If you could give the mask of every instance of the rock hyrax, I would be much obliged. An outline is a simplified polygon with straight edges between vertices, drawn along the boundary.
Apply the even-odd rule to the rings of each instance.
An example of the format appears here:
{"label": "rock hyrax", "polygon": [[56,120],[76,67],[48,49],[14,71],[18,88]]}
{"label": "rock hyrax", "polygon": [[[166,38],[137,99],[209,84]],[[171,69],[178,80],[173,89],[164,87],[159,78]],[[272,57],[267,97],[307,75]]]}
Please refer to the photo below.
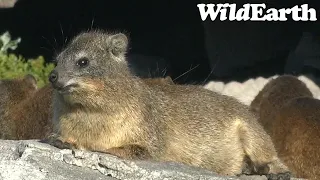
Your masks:
{"label": "rock hyrax", "polygon": [[[15,105],[31,95],[35,92],[37,91],[37,84],[36,80],[33,75],[28,74],[23,77],[11,79],[6,79],[0,80],[0,111],[4,113],[5,109],[9,108]],[[1,120],[1,115],[0,118]]]}
{"label": "rock hyrax", "polygon": [[252,111],[253,111],[259,115],[259,120],[267,132],[268,132],[270,128],[270,123],[274,118],[275,115],[283,105],[293,98],[306,96],[307,97],[312,97],[311,91],[307,88],[306,84],[301,81],[296,77],[291,75],[283,75],[273,79],[271,79],[262,89],[251,103],[250,107]]}
{"label": "rock hyrax", "polygon": [[27,75],[24,80],[18,79],[6,80],[5,83],[1,83],[1,89],[6,89],[6,93],[1,96],[2,99],[5,99],[1,105],[5,105],[4,112],[1,117],[1,137],[4,139],[18,140],[33,139],[39,139],[44,138],[52,132],[52,113],[51,109],[52,99],[52,92],[53,88],[49,85],[39,89],[36,88],[36,81],[32,75]]}
{"label": "rock hyrax", "polygon": [[10,134],[9,132],[10,128],[8,127],[12,127],[11,122],[4,123],[3,120],[4,116],[8,113],[8,110],[15,108],[16,108],[17,104],[18,104],[25,99],[33,95],[37,90],[37,84],[36,80],[33,76],[28,74],[23,77],[21,77],[13,79],[5,79],[0,81],[0,135],[1,139],[6,139],[12,136]]}
{"label": "rock hyrax", "polygon": [[260,114],[260,121],[270,135],[281,160],[287,165],[292,172],[294,176],[301,178],[314,179],[320,179],[320,153],[319,149],[320,143],[320,115],[320,102],[312,97],[312,94],[305,84],[295,77],[288,75],[284,75],[270,81],[259,93],[251,105],[251,108]]}
{"label": "rock hyrax", "polygon": [[292,172],[295,177],[303,178],[312,180],[316,180],[320,179],[320,100],[309,97],[300,97],[292,100],[285,104],[276,115],[271,125],[270,134],[280,157]]}
{"label": "rock hyrax", "polygon": [[53,103],[54,115],[53,119],[54,125],[54,130],[58,135],[57,142],[69,143],[75,148],[109,153],[124,158],[139,158],[140,153],[145,150],[155,161],[175,161],[208,169],[223,175],[234,175],[241,174],[245,158],[247,155],[256,167],[267,166],[267,172],[260,172],[272,179],[290,179],[288,169],[278,157],[270,138],[265,132],[249,109],[232,97],[224,96],[195,85],[148,86],[139,78],[130,73],[125,57],[128,41],[126,35],[119,33],[112,34],[95,31],[80,34],[56,57],[58,64],[52,72],[49,79],[55,89]]}
{"label": "rock hyrax", "polygon": [[3,117],[3,122],[13,124],[11,127],[7,128],[11,130],[10,134],[12,135],[10,139],[20,140],[33,139],[41,139],[47,137],[52,131],[52,120],[51,122],[52,116],[52,89],[51,85],[46,85],[45,87],[41,88],[31,96],[22,101],[13,108],[9,109],[7,114]]}

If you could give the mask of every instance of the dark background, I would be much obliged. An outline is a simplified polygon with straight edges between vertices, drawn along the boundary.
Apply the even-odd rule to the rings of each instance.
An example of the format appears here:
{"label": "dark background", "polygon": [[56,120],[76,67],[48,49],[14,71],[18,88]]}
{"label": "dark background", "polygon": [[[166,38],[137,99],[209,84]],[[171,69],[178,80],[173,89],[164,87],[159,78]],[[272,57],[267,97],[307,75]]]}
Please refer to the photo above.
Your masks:
{"label": "dark background", "polygon": [[[115,1],[99,0],[86,1],[74,0],[19,0],[13,9],[0,9],[1,24],[0,32],[9,31],[13,37],[21,37],[22,41],[16,51],[26,57],[35,57],[39,55],[44,55],[47,61],[52,60],[55,54],[74,36],[79,32],[97,28],[113,31],[123,31],[129,34],[131,42],[128,57],[129,62],[140,76],[157,76],[170,75],[180,83],[201,83],[207,80],[217,79],[225,81],[234,80],[242,81],[249,78],[259,76],[268,76],[285,73],[302,73],[306,71],[317,72],[316,68],[304,67],[302,63],[298,68],[294,65],[286,66],[288,60],[299,62],[305,58],[320,61],[319,57],[320,27],[319,22],[295,22],[291,20],[284,22],[242,22],[210,21],[202,22],[196,4],[201,3],[224,3],[224,1],[198,1],[194,0],[176,1],[172,0],[150,1],[119,0]],[[237,3],[237,8],[245,3],[266,3],[267,7],[273,7],[278,8],[285,7],[289,8],[298,4],[308,3],[312,7],[316,9],[319,17],[319,0],[284,0],[280,1],[262,0],[247,1],[239,0],[237,1],[228,1],[228,3]],[[305,32],[312,36],[312,40],[298,46]]]}

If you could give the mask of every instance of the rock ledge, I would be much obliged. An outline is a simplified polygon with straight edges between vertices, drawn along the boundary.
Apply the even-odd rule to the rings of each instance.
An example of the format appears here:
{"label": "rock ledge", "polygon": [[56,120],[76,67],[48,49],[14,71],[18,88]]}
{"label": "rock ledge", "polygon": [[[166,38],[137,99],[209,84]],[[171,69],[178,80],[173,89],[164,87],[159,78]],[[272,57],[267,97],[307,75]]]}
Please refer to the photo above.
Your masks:
{"label": "rock ledge", "polygon": [[107,180],[116,179],[126,179],[130,180],[137,179],[151,179],[156,180],[164,179],[171,180],[169,179],[208,180],[266,180],[265,176],[253,176],[227,177],[219,176],[215,173],[198,168],[188,166],[177,163],[161,163],[142,161],[130,161],[121,159],[110,155],[99,153],[78,150],[74,151],[70,150],[61,150],[46,144],[38,142],[37,140],[14,141],[6,140],[0,140],[0,180],[16,180],[20,179],[29,180],[40,180],[44,179],[48,180],[79,179],[87,180],[92,179],[103,179]]}

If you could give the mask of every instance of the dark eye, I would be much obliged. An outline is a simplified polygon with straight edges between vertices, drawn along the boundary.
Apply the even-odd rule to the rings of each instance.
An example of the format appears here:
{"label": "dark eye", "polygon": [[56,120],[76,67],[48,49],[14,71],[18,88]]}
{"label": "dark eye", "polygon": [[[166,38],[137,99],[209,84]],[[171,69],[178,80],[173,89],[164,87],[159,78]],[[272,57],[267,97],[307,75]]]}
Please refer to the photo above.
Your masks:
{"label": "dark eye", "polygon": [[77,62],[77,66],[78,66],[82,68],[83,68],[89,65],[89,59],[87,58],[80,58]]}

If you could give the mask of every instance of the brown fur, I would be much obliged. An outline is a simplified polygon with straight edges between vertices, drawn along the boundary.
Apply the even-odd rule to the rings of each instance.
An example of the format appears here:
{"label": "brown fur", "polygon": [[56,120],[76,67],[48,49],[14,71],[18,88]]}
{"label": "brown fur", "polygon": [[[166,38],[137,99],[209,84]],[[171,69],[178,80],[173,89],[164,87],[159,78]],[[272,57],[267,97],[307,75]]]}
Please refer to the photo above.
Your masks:
{"label": "brown fur", "polygon": [[16,108],[19,103],[24,100],[35,94],[37,90],[36,79],[31,75],[27,75],[25,76],[20,78],[10,79],[1,80],[0,83],[0,135],[1,139],[7,139],[12,137],[13,135],[11,129],[11,128],[15,127],[15,125],[12,121],[6,122],[5,123],[4,118],[8,113],[10,109],[12,109]]}
{"label": "brown fur", "polygon": [[293,76],[285,75],[277,78],[269,82],[259,93],[251,105],[251,109],[256,109],[260,116],[260,121],[270,135],[281,160],[286,164],[296,177],[316,180],[320,178],[320,125],[320,101],[313,98],[312,94],[305,84]]}
{"label": "brown fur", "polygon": [[258,114],[260,118],[259,117],[260,122],[268,133],[270,128],[274,128],[270,124],[276,113],[280,110],[283,105],[293,98],[306,96],[307,97],[313,97],[311,92],[304,83],[294,76],[288,75],[283,75],[271,80],[270,80],[258,94],[252,102],[250,106],[251,110]]}
{"label": "brown fur", "polygon": [[160,78],[146,78],[142,80],[149,85],[154,85],[169,84],[167,85],[172,84],[170,85],[174,84],[174,83],[170,76],[166,76],[168,77]]}
{"label": "brown fur", "polygon": [[[148,86],[141,79],[130,74],[124,56],[127,44],[125,36],[120,34],[113,35],[97,32],[83,33],[75,38],[69,46],[58,55],[58,64],[50,77],[56,89],[54,93],[54,125],[59,141],[56,142],[70,143],[74,148],[110,153],[123,158],[136,158],[138,154],[160,161],[176,161],[191,165],[209,169],[223,175],[234,175],[241,174],[246,156],[252,161],[255,167],[268,166],[269,179],[276,179],[280,177],[288,179],[288,169],[278,158],[270,138],[259,124],[254,116],[247,107],[231,97],[221,95],[198,86],[186,85]],[[94,65],[84,68],[74,67],[76,59],[69,59],[84,54]],[[71,78],[74,85],[71,90],[61,88],[65,82],[70,82]],[[96,72],[105,72],[104,77],[95,76]],[[113,69],[116,71],[105,71],[100,69]],[[93,66],[100,63],[105,66]]]}
{"label": "brown fur", "polygon": [[13,133],[12,139],[24,140],[27,139],[40,139],[44,138],[49,135],[52,131],[52,121],[51,123],[52,115],[51,109],[52,101],[52,88],[50,84],[38,90],[33,96],[31,96],[24,100],[15,107],[9,110],[9,114],[4,119],[4,121],[10,121],[15,123],[15,129],[12,129]]}
{"label": "brown fur", "polygon": [[[52,124],[51,120],[52,118],[52,114],[50,109],[52,104],[52,88],[50,84],[29,94],[23,99],[20,98],[23,87],[17,84],[16,88],[7,87],[7,95],[11,97],[7,102],[10,103],[17,101],[14,106],[8,106],[5,111],[4,116],[3,114],[1,121],[5,128],[6,127],[4,131],[2,131],[4,139],[21,140],[30,139],[39,139],[44,138],[52,132]],[[28,91],[25,88],[24,91]],[[11,81],[16,81],[15,79]]]}
{"label": "brown fur", "polygon": [[5,109],[13,107],[24,99],[32,95],[37,91],[36,79],[33,76],[29,74],[25,76],[20,78],[0,80],[0,110],[5,110]]}
{"label": "brown fur", "polygon": [[309,97],[299,97],[288,102],[275,117],[274,121],[272,121],[272,129],[269,131],[281,159],[283,160],[296,177],[309,179],[312,180],[316,180],[320,179],[320,100]]}

